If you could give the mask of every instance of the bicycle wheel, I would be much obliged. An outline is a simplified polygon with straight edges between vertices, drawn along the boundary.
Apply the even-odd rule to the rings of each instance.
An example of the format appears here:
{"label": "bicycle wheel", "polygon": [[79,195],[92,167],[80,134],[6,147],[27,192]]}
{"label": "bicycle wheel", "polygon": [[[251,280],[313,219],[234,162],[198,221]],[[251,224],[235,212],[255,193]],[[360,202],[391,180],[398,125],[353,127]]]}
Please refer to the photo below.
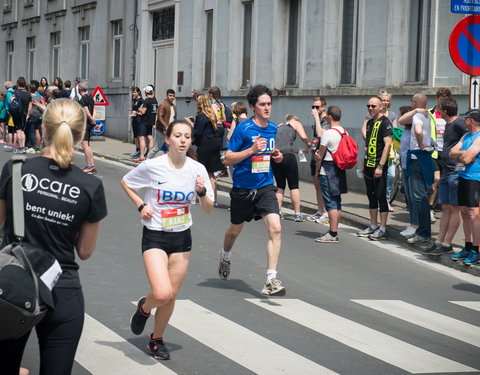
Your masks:
{"label": "bicycle wheel", "polygon": [[395,174],[392,189],[392,191],[389,202],[391,205],[395,199],[402,188],[403,178],[403,171],[400,164],[396,162],[395,169]]}

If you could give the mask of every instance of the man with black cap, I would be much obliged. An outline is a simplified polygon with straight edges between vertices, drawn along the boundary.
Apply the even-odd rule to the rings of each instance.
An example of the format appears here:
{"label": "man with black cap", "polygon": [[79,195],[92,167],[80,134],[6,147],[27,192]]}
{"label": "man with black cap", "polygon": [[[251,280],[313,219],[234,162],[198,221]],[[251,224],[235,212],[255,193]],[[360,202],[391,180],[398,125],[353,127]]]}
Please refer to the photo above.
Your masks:
{"label": "man with black cap", "polygon": [[477,109],[472,109],[463,115],[465,125],[468,131],[452,149],[449,154],[450,158],[455,159],[464,165],[464,169],[459,171],[458,192],[458,202],[463,220],[463,226],[465,238],[465,247],[459,252],[450,257],[456,261],[463,260],[464,265],[471,265],[480,261],[479,251],[480,233],[480,218],[478,214],[479,204],[480,178],[480,111]]}

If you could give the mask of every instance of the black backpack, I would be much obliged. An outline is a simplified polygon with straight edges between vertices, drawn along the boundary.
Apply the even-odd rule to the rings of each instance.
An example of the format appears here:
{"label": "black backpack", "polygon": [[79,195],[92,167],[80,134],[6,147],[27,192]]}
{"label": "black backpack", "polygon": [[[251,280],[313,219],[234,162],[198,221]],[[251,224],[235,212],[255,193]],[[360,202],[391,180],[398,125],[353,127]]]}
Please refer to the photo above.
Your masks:
{"label": "black backpack", "polygon": [[233,121],[233,114],[231,110],[227,105],[222,102],[222,104],[224,108],[225,117],[226,119],[223,124],[227,127],[230,127]]}
{"label": "black backpack", "polygon": [[13,116],[16,117],[23,115],[23,103],[18,94],[18,90],[15,90],[10,102],[8,106],[9,106],[8,112]]}

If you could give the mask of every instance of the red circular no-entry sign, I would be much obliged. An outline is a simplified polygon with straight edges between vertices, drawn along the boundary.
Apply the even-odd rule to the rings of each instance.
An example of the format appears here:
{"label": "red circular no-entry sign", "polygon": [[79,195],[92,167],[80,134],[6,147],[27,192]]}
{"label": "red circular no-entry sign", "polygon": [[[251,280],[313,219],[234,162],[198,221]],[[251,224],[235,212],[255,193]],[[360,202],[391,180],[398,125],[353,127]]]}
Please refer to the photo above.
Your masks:
{"label": "red circular no-entry sign", "polygon": [[450,34],[449,45],[450,56],[457,67],[464,73],[474,76],[480,75],[480,15],[472,15],[462,19],[455,25]]}

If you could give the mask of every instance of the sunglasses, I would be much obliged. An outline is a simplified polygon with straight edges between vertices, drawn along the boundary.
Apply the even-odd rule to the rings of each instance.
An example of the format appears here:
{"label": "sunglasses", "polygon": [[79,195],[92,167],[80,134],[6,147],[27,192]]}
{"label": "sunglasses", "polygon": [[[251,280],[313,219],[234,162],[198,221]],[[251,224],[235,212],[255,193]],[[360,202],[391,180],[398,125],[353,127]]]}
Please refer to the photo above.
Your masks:
{"label": "sunglasses", "polygon": [[312,109],[317,109],[317,110],[321,108],[321,106],[316,106],[312,105],[312,107],[311,105]]}
{"label": "sunglasses", "polygon": [[378,106],[376,105],[371,105],[367,104],[367,108],[375,108]]}

